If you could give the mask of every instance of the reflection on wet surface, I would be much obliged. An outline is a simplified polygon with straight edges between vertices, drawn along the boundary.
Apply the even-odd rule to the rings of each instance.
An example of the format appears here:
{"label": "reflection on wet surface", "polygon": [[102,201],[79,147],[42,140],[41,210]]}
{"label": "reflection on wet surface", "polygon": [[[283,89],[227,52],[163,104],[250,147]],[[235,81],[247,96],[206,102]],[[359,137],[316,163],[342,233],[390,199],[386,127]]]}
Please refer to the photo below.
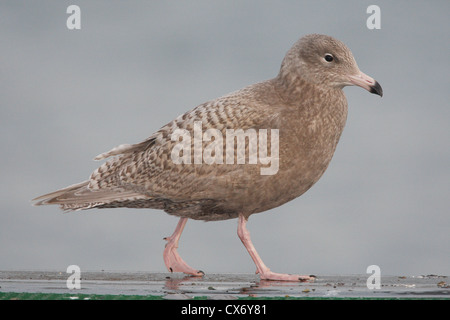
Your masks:
{"label": "reflection on wet surface", "polygon": [[361,297],[370,298],[403,298],[407,297],[418,298],[450,298],[450,280],[446,276],[434,275],[404,276],[381,276],[381,289],[368,289],[366,284],[368,275],[337,275],[317,276],[314,282],[261,281],[257,275],[243,274],[212,274],[201,277],[184,276],[183,274],[155,273],[140,272],[136,273],[122,272],[86,272],[81,274],[81,290],[70,290],[65,286],[68,275],[64,272],[14,271],[0,271],[0,292],[32,292],[55,293],[101,294],[120,295],[159,296],[169,299],[188,299],[196,297],[206,297],[210,299],[233,299],[250,297],[259,298],[277,297],[282,298],[357,298]]}

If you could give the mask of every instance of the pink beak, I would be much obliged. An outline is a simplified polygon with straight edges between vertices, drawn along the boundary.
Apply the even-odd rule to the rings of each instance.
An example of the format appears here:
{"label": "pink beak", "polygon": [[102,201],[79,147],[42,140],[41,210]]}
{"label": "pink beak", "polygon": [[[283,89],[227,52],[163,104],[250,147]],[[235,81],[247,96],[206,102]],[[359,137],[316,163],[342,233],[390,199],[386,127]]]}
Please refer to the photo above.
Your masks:
{"label": "pink beak", "polygon": [[360,71],[360,73],[354,76],[350,76],[350,83],[354,85],[359,86],[367,90],[372,93],[377,94],[382,98],[383,92],[382,88],[378,82],[371,77]]}

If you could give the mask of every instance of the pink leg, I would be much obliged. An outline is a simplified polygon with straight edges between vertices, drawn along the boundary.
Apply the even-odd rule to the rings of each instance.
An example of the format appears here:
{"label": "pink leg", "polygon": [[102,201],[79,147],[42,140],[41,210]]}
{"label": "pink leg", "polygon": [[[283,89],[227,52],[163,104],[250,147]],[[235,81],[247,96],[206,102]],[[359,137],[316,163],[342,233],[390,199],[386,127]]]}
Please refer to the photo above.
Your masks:
{"label": "pink leg", "polygon": [[302,281],[300,282],[309,281],[313,281],[316,277],[308,276],[304,276],[285,274],[275,273],[270,270],[263,262],[252,243],[250,238],[250,234],[246,227],[247,220],[243,215],[239,215],[238,226],[238,235],[244,245],[249,253],[257,268],[256,273],[259,273],[260,279],[265,280],[291,281]]}
{"label": "pink leg", "polygon": [[204,274],[202,271],[196,270],[190,267],[179,255],[177,251],[178,246],[178,242],[181,236],[181,234],[188,219],[189,218],[180,218],[176,228],[172,236],[164,238],[168,242],[165,247],[163,255],[164,261],[167,268],[170,272],[184,272],[184,273],[196,276],[203,276]]}

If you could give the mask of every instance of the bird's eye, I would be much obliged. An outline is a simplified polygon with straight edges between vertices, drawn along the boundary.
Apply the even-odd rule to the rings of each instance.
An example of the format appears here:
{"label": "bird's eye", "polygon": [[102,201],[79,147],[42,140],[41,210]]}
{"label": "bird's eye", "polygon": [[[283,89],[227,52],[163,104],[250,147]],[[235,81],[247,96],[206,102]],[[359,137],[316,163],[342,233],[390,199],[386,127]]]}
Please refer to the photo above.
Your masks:
{"label": "bird's eye", "polygon": [[328,62],[330,62],[334,60],[334,57],[330,54],[325,54],[324,59]]}

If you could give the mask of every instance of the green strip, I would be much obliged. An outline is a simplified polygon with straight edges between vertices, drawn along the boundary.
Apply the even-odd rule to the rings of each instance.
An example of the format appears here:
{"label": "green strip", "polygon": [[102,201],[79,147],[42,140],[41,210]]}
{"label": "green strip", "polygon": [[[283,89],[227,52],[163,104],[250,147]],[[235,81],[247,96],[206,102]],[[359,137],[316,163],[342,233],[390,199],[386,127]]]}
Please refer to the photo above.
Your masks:
{"label": "green strip", "polygon": [[27,293],[5,292],[0,292],[0,300],[163,300],[162,296],[154,296],[150,295],[146,296],[134,295],[107,295],[85,294],[68,294],[46,293]]}
{"label": "green strip", "polygon": [[[148,295],[108,295],[86,294],[73,294],[43,293],[27,293],[5,292],[0,292],[0,300],[165,300],[164,296]],[[435,298],[401,297],[403,298],[395,297],[319,297],[298,297],[284,296],[282,297],[239,297],[238,300],[449,300],[449,298],[443,298],[439,297]],[[197,296],[191,300],[208,300],[208,296]]]}

